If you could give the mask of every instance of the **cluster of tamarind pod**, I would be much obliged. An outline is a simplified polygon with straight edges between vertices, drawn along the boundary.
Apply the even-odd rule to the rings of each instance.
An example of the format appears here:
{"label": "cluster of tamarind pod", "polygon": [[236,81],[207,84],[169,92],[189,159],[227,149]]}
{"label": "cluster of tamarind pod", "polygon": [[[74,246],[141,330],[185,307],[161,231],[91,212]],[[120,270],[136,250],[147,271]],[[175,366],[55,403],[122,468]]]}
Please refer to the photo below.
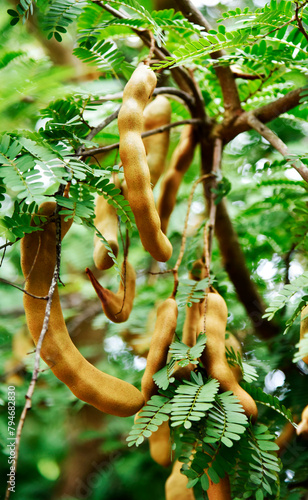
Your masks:
{"label": "cluster of tamarind pod", "polygon": [[[165,262],[171,258],[172,246],[166,235],[169,219],[176,202],[176,196],[182,179],[192,161],[197,140],[194,128],[190,125],[184,128],[179,143],[172,156],[169,168],[160,185],[161,190],[156,208],[152,189],[164,171],[169,142],[169,130],[142,140],[141,132],[171,123],[171,108],[167,98],[159,96],[149,104],[156,82],[155,73],[145,65],[141,65],[134,72],[124,90],[123,101],[118,120],[120,139],[120,156],[124,172],[124,180],[121,188],[133,211],[142,244],[155,260]],[[57,286],[52,301],[48,329],[42,345],[41,356],[53,372],[78,398],[108,414],[125,417],[137,414],[152,396],[159,391],[152,377],[166,365],[169,348],[173,340],[177,324],[178,307],[174,296],[169,297],[158,306],[154,331],[149,344],[143,348],[147,361],[141,384],[141,391],[127,382],[102,372],[89,363],[81,354],[70,339],[63,316]],[[231,345],[237,352],[241,346],[231,334],[226,342],[227,307],[223,298],[214,288],[208,287],[204,299],[187,308],[181,341],[191,347],[195,345],[198,335],[206,332],[207,342],[201,357],[202,364],[208,376],[219,381],[221,391],[232,391],[242,406],[247,417],[255,421],[258,415],[256,404],[249,394],[239,385],[241,370],[228,364],[226,356],[226,346]],[[34,296],[48,296],[57,257],[56,242],[56,202],[42,203],[31,224],[40,230],[25,235],[21,243],[21,265],[25,280],[24,305],[28,327],[35,344],[38,342],[45,316],[46,302]],[[114,323],[126,322],[132,310],[135,295],[136,277],[135,270],[125,256],[122,268],[123,278],[116,294],[102,286],[88,267],[86,271],[101,302],[104,313]],[[95,225],[107,241],[114,254],[118,256],[118,217],[115,209],[102,195],[96,200]],[[149,438],[150,452],[153,459],[163,466],[170,466],[174,459],[172,452],[169,423],[165,421]],[[186,488],[187,477],[180,473],[181,464],[176,460],[166,484],[166,500],[194,500],[193,491]],[[113,264],[109,250],[99,238],[95,235],[93,261],[99,270],[109,269]],[[226,475],[217,485],[211,482],[208,492],[209,499],[231,499],[229,481]],[[196,365],[190,364],[184,368],[177,367],[174,376],[181,380],[189,378]],[[191,279],[200,280],[205,269],[203,261],[199,260],[194,265],[190,275]],[[61,221],[61,240],[70,228],[73,219],[59,214]]]}

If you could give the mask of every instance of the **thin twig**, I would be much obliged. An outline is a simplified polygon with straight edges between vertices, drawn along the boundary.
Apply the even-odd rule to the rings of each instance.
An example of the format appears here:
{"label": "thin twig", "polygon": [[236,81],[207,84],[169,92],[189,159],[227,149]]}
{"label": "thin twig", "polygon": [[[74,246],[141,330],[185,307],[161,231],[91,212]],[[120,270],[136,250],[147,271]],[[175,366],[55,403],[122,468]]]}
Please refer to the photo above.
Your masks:
{"label": "thin twig", "polygon": [[[56,209],[56,261],[54,270],[49,290],[48,295],[43,323],[39,339],[36,346],[36,350],[34,368],[31,380],[25,397],[26,401],[19,420],[16,432],[14,466],[16,472],[19,453],[21,435],[27,414],[28,410],[31,409],[32,398],[39,372],[40,360],[40,354],[44,338],[47,331],[49,322],[53,297],[56,289],[59,276],[61,252],[61,219],[59,215],[60,208],[57,204]],[[9,484],[6,491],[5,500],[9,499],[10,495]]]}
{"label": "thin twig", "polygon": [[6,248],[13,245],[22,238],[20,237],[19,237],[13,242],[7,242],[4,244],[0,246],[0,250],[4,249],[5,251],[6,249]]}
{"label": "thin twig", "polygon": [[109,124],[116,119],[117,119],[120,109],[120,107],[118,107],[114,112],[103,120],[100,124],[93,128],[86,138],[88,140],[92,140],[92,138],[96,135]]}
{"label": "thin twig", "polygon": [[[247,123],[271,144],[282,156],[288,160],[290,160],[288,148],[286,144],[270,129],[264,124],[260,121],[256,117],[253,113],[249,113],[247,117]],[[308,183],[308,168],[303,164],[299,165],[299,166],[292,162],[291,165],[301,176]]]}
{"label": "thin twig", "polygon": [[[189,109],[193,109],[195,105],[195,98],[183,90],[172,87],[157,87],[153,92],[153,96],[164,94],[177,97],[187,104]],[[92,103],[102,103],[108,101],[118,100],[122,99],[123,95],[123,91],[113,94],[108,94],[104,96],[99,99],[95,99]]]}
{"label": "thin twig", "polygon": [[305,1],[303,5],[299,5],[296,1],[295,3],[296,7],[295,12],[295,17],[298,27],[299,31],[303,34],[307,41],[308,39],[308,35],[302,24],[302,20],[299,16],[299,10],[308,3],[306,2]]}
{"label": "thin twig", "polygon": [[19,290],[33,298],[43,300],[47,300],[48,298],[48,296],[37,296],[32,294],[24,289],[13,283],[5,279],[1,278],[0,277],[0,282],[11,286],[14,287]]}
{"label": "thin twig", "polygon": [[[186,119],[188,120],[183,120],[166,125],[160,127],[155,129],[150,130],[141,134],[142,138],[148,137],[156,134],[161,133],[172,128],[186,124],[191,124],[198,125],[202,123],[201,119]],[[119,148],[119,142],[113,144],[97,148],[85,150],[79,153],[77,151],[76,155],[82,157],[87,156],[91,156],[99,153],[113,150]]]}

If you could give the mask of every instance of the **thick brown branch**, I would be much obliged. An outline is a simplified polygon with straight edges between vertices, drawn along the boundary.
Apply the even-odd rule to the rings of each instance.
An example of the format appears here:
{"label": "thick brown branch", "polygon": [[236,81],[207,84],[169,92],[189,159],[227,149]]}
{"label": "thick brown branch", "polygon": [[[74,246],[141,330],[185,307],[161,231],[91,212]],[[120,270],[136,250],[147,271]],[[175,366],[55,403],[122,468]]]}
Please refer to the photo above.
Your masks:
{"label": "thick brown branch", "polygon": [[[215,232],[223,264],[229,276],[230,280],[233,284],[240,300],[244,306],[251,320],[257,335],[262,339],[267,339],[275,336],[279,331],[275,324],[263,319],[262,316],[265,312],[266,307],[255,285],[251,279],[249,271],[247,267],[245,257],[239,242],[238,237],[231,222],[224,199],[217,206],[215,226]],[[208,143],[207,148],[201,149],[202,167],[202,171],[204,174],[211,171],[213,161],[214,141]],[[205,181],[204,186],[205,197],[210,208],[211,184]]]}
{"label": "thick brown branch", "polygon": [[[227,122],[234,119],[234,117],[242,112],[239,96],[234,76],[230,67],[228,66],[220,66],[218,63],[215,67],[215,71],[219,81],[223,95],[225,112],[225,118]],[[191,0],[178,0],[177,4],[185,17],[191,22],[205,28],[206,31],[210,31],[211,27],[200,11],[196,8]],[[224,51],[217,51],[210,54],[213,59],[218,59],[224,55]]]}
{"label": "thick brown branch", "polygon": [[[256,118],[253,114],[249,114],[247,119],[248,124],[270,143],[281,155],[287,159],[289,159],[290,154],[289,153],[287,145],[270,129]],[[293,168],[297,171],[306,182],[308,182],[308,168],[303,164],[299,162],[299,164],[292,162],[291,164]]]}
{"label": "thick brown branch", "polygon": [[215,232],[218,242],[224,266],[234,287],[250,318],[257,334],[262,339],[268,339],[278,334],[279,330],[274,324],[261,317],[265,312],[266,306],[258,292],[255,284],[251,279],[249,271],[246,264],[245,257],[241,248],[239,241],[228,214],[225,202],[224,200],[218,204],[217,210]]}
{"label": "thick brown branch", "polygon": [[251,128],[247,120],[252,113],[260,122],[265,123],[270,122],[282,114],[294,108],[299,105],[300,95],[304,89],[301,87],[292,91],[291,91],[282,97],[272,102],[253,111],[245,112],[234,121],[230,127],[223,124],[217,126],[215,133],[221,135],[225,143],[229,142],[239,134],[250,129]]}

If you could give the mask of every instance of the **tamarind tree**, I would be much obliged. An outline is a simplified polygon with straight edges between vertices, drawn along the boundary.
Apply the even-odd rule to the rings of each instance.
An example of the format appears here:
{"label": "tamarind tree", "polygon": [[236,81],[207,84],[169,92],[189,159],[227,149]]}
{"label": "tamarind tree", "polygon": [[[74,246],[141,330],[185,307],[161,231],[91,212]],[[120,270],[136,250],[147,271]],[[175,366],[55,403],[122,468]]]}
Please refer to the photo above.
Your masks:
{"label": "tamarind tree", "polygon": [[217,1],[103,0],[5,0],[0,23],[1,122],[0,127],[0,284],[1,394],[1,465],[4,498],[77,499],[150,498],[172,500],[216,499],[297,500],[307,498],[308,486],[307,414],[308,306],[307,238],[308,190],[307,118],[308,114],[308,1],[238,1],[234,7]]}

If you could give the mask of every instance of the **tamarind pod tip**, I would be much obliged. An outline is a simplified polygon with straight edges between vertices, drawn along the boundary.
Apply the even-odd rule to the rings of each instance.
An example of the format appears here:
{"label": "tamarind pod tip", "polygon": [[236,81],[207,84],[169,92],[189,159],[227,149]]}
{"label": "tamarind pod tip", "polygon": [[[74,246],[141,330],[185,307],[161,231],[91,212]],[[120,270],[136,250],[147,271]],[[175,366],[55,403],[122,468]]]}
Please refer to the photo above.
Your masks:
{"label": "tamarind pod tip", "polygon": [[102,304],[106,304],[107,300],[106,293],[106,291],[101,285],[95,277],[91,270],[88,268],[87,267],[85,271],[89,278],[95,291],[96,291],[97,295],[102,303]]}

